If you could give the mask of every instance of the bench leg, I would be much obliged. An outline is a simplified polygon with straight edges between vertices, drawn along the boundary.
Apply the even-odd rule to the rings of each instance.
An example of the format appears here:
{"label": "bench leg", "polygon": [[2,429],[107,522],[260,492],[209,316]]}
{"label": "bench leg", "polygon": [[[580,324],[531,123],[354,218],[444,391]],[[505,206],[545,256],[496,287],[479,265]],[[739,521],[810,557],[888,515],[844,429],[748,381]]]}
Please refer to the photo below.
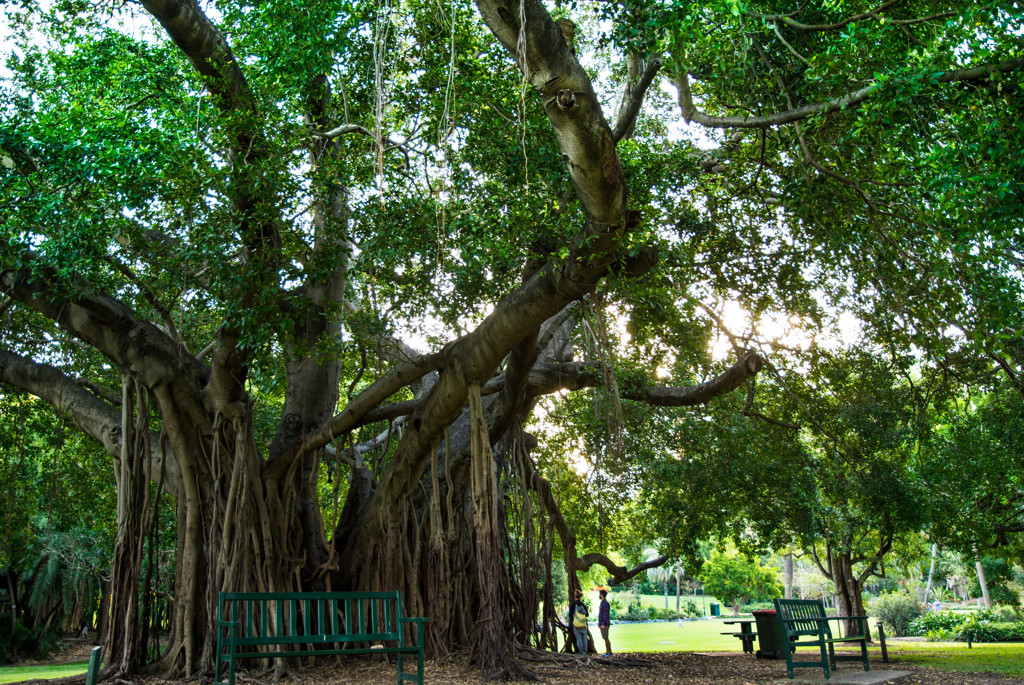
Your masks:
{"label": "bench leg", "polygon": [[225,685],[235,685],[236,663],[236,659],[235,644],[233,640],[229,643],[229,647],[228,678]]}

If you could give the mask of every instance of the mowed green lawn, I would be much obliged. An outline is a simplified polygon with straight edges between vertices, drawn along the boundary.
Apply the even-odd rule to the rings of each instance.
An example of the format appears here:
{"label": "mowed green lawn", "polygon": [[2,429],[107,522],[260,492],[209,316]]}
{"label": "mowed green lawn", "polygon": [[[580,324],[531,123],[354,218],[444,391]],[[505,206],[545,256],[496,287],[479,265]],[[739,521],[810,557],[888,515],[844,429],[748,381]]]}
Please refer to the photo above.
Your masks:
{"label": "mowed green lawn", "polygon": [[[890,661],[895,664],[902,662],[953,671],[998,672],[1010,677],[1024,676],[1024,643],[975,643],[970,650],[963,642],[905,642],[889,639],[887,646]],[[610,633],[613,652],[652,652],[675,651],[700,652],[743,651],[739,639],[721,633],[726,631],[733,632],[738,626],[725,625],[721,619],[683,622],[681,628],[677,622],[636,623],[612,625]],[[881,659],[880,647],[877,641],[868,647],[872,659]],[[598,650],[604,649],[596,629],[592,633],[598,640]]]}
{"label": "mowed green lawn", "polygon": [[[1024,642],[1012,643],[975,643],[969,650],[964,642],[905,642],[887,641],[887,648],[891,663],[926,666],[948,671],[989,672],[998,672],[1010,677],[1024,677]],[[877,644],[873,647],[869,646],[873,658],[880,657],[880,649]]]}
{"label": "mowed green lawn", "polygon": [[[698,608],[703,608],[707,616],[711,616],[710,603],[719,603],[721,613],[732,613],[718,598],[708,595],[703,595],[703,601],[701,595],[684,594],[680,595],[680,608],[685,607],[687,601],[693,601]],[[654,607],[660,610],[665,609],[665,596],[660,594],[643,594],[638,596],[643,607]],[[671,589],[668,598],[668,609],[676,610],[676,597],[673,589]],[[592,593],[593,601],[597,601],[598,593]],[[612,593],[612,598],[620,593]]]}
{"label": "mowed green lawn", "polygon": [[61,678],[86,673],[88,666],[88,660],[79,661],[56,665],[24,666],[4,667],[0,669],[0,684],[17,682],[26,680],[41,679],[50,679]]}
{"label": "mowed green lawn", "polygon": [[[685,621],[680,623],[675,621],[664,622],[615,624],[611,626],[609,636],[614,652],[712,651],[742,651],[742,645],[739,639],[722,633],[739,631],[739,626],[723,624],[722,620],[709,620]],[[595,629],[594,634],[599,639],[599,635]]]}
{"label": "mowed green lawn", "polygon": [[[739,639],[722,633],[739,631],[739,625],[725,625],[721,619],[709,619],[692,621],[675,621],[640,623],[628,623],[612,624],[609,635],[613,652],[654,652],[691,651],[710,652],[731,651],[742,652],[742,645]],[[595,621],[590,621],[592,636],[598,640],[598,650],[604,649]]]}

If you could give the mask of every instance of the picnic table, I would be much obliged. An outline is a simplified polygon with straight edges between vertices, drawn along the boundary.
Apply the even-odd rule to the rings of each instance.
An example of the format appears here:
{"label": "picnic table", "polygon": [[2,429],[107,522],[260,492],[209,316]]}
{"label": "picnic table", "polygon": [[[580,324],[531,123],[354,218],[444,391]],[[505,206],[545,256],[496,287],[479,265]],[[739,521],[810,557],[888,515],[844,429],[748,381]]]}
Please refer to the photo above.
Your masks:
{"label": "picnic table", "polygon": [[753,644],[754,640],[757,636],[757,632],[751,630],[751,626],[755,623],[755,618],[734,618],[734,619],[723,621],[723,625],[740,625],[739,632],[726,631],[720,634],[727,635],[731,635],[741,640],[744,653],[754,653]]}

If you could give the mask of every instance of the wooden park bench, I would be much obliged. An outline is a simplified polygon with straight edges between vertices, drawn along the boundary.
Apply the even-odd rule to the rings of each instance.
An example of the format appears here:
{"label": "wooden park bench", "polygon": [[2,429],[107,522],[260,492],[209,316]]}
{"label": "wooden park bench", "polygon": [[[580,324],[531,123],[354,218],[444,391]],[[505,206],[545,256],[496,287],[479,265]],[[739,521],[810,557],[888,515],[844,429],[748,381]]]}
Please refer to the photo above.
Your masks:
{"label": "wooden park bench", "polygon": [[[823,669],[825,679],[830,679],[831,670],[836,670],[836,661],[856,660],[862,662],[864,671],[870,670],[866,642],[869,636],[866,616],[826,616],[822,600],[807,600],[775,599],[774,601],[783,636],[782,645],[789,644],[790,649],[784,649],[787,665],[787,674],[790,679],[794,678],[793,667],[819,667]],[[829,621],[859,620],[862,634],[834,637],[829,627]],[[860,643],[860,655],[836,655],[834,648],[836,643]],[[801,647],[817,647],[820,655],[816,660],[795,661],[799,657],[810,657],[806,652],[799,655],[794,650]]]}
{"label": "wooden park bench", "polygon": [[[397,684],[409,681],[422,685],[424,665],[424,628],[428,619],[402,616],[401,592],[219,593],[218,602],[215,684],[222,685],[222,665],[227,671],[226,685],[235,685],[236,660],[250,658],[292,657],[392,653],[397,655]],[[416,625],[416,646],[406,646],[403,630],[406,624]],[[405,673],[403,658],[408,655],[417,655],[417,673]]]}

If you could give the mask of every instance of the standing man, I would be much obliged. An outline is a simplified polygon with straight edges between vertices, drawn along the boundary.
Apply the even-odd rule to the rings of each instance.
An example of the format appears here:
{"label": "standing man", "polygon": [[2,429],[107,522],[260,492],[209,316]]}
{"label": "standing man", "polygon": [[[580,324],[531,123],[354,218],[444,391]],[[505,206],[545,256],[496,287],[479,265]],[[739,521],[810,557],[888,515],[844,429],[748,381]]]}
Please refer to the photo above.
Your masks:
{"label": "standing man", "polygon": [[599,609],[598,626],[606,647],[606,653],[602,655],[605,657],[611,657],[612,655],[609,637],[610,619],[610,605],[606,598],[608,590],[600,589],[599,594],[601,600]]}

